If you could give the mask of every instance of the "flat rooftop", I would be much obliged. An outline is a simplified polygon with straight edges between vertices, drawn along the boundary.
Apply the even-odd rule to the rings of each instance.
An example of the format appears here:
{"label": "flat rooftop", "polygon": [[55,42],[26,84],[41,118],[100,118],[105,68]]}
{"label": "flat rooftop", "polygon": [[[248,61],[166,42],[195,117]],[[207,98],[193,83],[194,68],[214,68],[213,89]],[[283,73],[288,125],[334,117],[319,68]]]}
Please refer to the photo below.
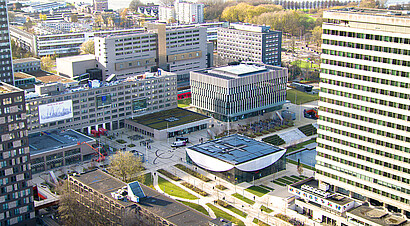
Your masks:
{"label": "flat rooftop", "polygon": [[[329,191],[325,191],[333,196],[326,198],[325,199],[342,206],[355,200],[348,198],[350,197],[343,196],[336,193]],[[309,179],[298,182],[291,185],[289,186],[302,190],[305,190],[301,188],[303,185],[307,185],[314,188],[319,189],[319,185],[318,181],[313,178],[309,178]],[[319,196],[321,195],[315,194]]]}
{"label": "flat rooftop", "polygon": [[284,150],[285,149],[275,146],[271,145],[267,143],[259,141],[237,134],[232,134],[234,135],[227,136],[214,140],[199,144],[189,147],[189,149],[194,150],[201,153],[218,159],[234,165],[240,164],[261,157]]}
{"label": "flat rooftop", "polygon": [[91,54],[86,54],[84,55],[69,56],[67,57],[58,58],[59,61],[72,62],[82,61],[87,60],[95,60],[95,55]]}
{"label": "flat rooftop", "polygon": [[40,62],[40,59],[35,58],[31,57],[30,58],[14,59],[13,60],[13,64],[24,63],[36,61],[34,62]]}
{"label": "flat rooftop", "polygon": [[38,133],[29,135],[29,142],[30,154],[33,155],[39,154],[70,146],[77,145],[78,142],[82,143],[83,142],[89,142],[94,141],[94,139],[78,132],[73,130],[69,130],[61,131],[53,130],[51,131],[43,132],[40,134]]}
{"label": "flat rooftop", "polygon": [[381,209],[362,205],[356,208],[352,209],[347,212],[347,214],[352,215],[357,219],[357,217],[364,219],[373,223],[372,225],[392,225],[409,226],[410,224],[410,223],[400,216],[394,215]]}
{"label": "flat rooftop", "polygon": [[[176,225],[208,225],[208,223],[212,218],[205,215],[182,204],[175,200],[165,196],[162,194],[142,184],[140,184],[146,196],[146,197],[140,199],[138,205]],[[100,170],[93,171],[90,171],[73,177],[77,180],[110,198],[114,200],[111,195],[111,193],[127,185],[127,184]],[[137,203],[115,200],[123,206],[130,206]]]}
{"label": "flat rooftop", "polygon": [[328,12],[347,13],[352,14],[371,15],[377,16],[394,17],[410,18],[410,13],[408,13],[408,11],[395,10],[375,9],[364,8],[360,8],[350,7],[352,8],[347,8],[337,9],[327,10]]}
{"label": "flat rooftop", "polygon": [[24,72],[15,72],[14,75],[15,80],[24,79],[31,78],[35,78],[35,77],[31,75]]}
{"label": "flat rooftop", "polygon": [[5,94],[15,92],[22,91],[22,89],[16,87],[3,82],[0,82],[0,94]]}
{"label": "flat rooftop", "polygon": [[243,63],[243,64],[236,65],[226,66],[215,68],[196,71],[195,72],[215,77],[220,78],[227,80],[237,79],[242,77],[249,76],[265,72],[267,72],[275,70],[283,70],[283,68],[274,66],[255,63],[249,63],[247,64]]}
{"label": "flat rooftop", "polygon": [[161,130],[178,126],[210,118],[210,117],[194,112],[185,109],[179,108],[171,109],[153,113],[130,119],[131,120],[142,125],[158,130]]}
{"label": "flat rooftop", "polygon": [[45,84],[53,83],[57,82],[62,83],[71,83],[78,82],[78,81],[65,77],[57,75],[54,74],[49,72],[40,70],[41,71],[31,71],[26,73],[33,76],[39,81],[40,81]]}

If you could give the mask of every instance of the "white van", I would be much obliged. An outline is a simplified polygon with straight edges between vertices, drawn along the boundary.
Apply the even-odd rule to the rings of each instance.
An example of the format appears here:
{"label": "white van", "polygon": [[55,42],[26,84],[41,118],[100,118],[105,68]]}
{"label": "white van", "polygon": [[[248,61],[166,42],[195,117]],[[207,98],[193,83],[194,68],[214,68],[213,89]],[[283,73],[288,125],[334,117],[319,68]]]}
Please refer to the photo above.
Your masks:
{"label": "white van", "polygon": [[177,147],[186,146],[186,142],[184,141],[176,141],[170,146],[173,147]]}

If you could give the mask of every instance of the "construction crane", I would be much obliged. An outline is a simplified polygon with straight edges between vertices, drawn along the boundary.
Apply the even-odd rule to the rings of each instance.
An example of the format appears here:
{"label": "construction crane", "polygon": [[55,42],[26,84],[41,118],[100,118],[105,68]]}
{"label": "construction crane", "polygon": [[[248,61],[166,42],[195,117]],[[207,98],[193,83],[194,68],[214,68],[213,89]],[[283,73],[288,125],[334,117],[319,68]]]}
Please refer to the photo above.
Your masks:
{"label": "construction crane", "polygon": [[99,158],[95,161],[100,162],[105,161],[105,156],[102,154],[101,153],[99,150],[93,147],[85,141],[81,143],[79,142],[77,143],[78,145],[85,144],[89,146],[93,150],[97,153],[99,154]]}

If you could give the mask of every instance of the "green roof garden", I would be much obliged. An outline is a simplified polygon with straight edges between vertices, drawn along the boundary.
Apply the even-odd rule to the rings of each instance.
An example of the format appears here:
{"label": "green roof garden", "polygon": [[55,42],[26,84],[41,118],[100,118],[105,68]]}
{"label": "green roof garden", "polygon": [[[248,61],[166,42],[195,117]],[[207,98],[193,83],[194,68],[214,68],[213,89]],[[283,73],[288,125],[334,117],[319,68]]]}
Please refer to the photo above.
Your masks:
{"label": "green roof garden", "polygon": [[140,124],[157,130],[161,130],[178,126],[206,119],[209,119],[209,117],[195,112],[190,111],[180,108],[176,108],[167,110],[153,113],[133,118],[132,121]]}

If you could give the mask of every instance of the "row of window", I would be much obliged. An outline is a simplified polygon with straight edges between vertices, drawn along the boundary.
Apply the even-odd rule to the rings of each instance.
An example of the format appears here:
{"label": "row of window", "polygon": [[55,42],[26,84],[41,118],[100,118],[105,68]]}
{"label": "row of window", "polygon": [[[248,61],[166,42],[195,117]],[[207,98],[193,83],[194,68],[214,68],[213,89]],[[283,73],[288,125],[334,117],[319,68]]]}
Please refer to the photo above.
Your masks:
{"label": "row of window", "polygon": [[[322,59],[322,63],[325,64],[331,65],[348,68],[366,71],[378,73],[382,73],[384,74],[397,76],[410,78],[410,72],[407,71],[393,70],[385,68],[376,67],[365,65],[352,63],[339,61],[334,60]],[[406,86],[408,87],[408,83]]]}
{"label": "row of window", "polygon": [[406,44],[410,44],[410,38],[404,38],[388,36],[369,34],[359,33],[353,32],[341,31],[337,30],[323,29],[323,34],[331,35],[348,37],[355,38],[359,38],[363,39],[379,41],[390,42]]}
{"label": "row of window", "polygon": [[333,40],[323,39],[323,44],[325,44],[337,46],[346,47],[359,49],[373,51],[388,53],[392,53],[402,55],[410,55],[410,50],[398,48],[394,48],[381,46],[377,46],[365,44],[355,43],[351,42],[339,41]]}
{"label": "row of window", "polygon": [[399,196],[395,194],[387,193],[389,192],[384,191],[371,187],[367,185],[362,184],[358,182],[353,181],[340,176],[335,175],[321,170],[317,170],[316,173],[333,179],[338,180],[341,182],[346,183],[355,187],[356,188],[360,188],[366,190],[364,193],[367,191],[381,195],[391,199],[396,200],[403,203],[410,204],[410,200]]}

